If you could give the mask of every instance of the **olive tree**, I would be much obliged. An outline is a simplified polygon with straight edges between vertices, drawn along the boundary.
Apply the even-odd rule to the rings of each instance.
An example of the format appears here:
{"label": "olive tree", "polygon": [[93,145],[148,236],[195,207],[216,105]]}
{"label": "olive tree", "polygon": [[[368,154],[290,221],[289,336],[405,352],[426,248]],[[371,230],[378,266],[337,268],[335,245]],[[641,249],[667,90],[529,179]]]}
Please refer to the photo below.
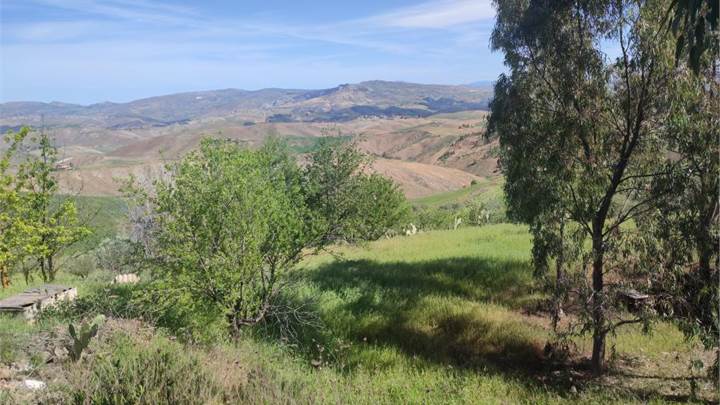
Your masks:
{"label": "olive tree", "polygon": [[[307,168],[301,168],[282,143],[272,140],[259,150],[248,150],[231,141],[205,139],[199,148],[168,168],[168,179],[156,181],[153,190],[145,194],[139,193],[141,205],[150,207],[152,229],[149,249],[145,250],[156,280],[162,283],[164,292],[171,294],[188,294],[199,306],[216,308],[225,315],[232,333],[237,334],[242,327],[260,322],[270,314],[284,285],[283,278],[303,257],[338,241],[353,241],[379,237],[382,233],[378,230],[391,225],[402,211],[403,197],[392,183],[362,172],[362,156],[347,145],[325,143],[312,155]],[[380,206],[385,214],[381,217],[372,214]]]}

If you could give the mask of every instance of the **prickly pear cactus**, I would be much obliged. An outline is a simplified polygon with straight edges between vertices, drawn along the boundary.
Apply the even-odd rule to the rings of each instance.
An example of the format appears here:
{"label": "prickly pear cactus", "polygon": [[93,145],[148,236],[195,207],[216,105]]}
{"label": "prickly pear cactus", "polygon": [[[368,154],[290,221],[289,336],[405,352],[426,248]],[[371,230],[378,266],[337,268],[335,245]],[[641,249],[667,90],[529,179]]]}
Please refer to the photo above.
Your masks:
{"label": "prickly pear cactus", "polygon": [[98,323],[92,323],[92,327],[90,324],[83,322],[78,332],[71,322],[68,326],[69,333],[72,339],[72,343],[65,346],[68,350],[70,359],[74,362],[80,360],[82,353],[88,346],[91,340],[98,332]]}

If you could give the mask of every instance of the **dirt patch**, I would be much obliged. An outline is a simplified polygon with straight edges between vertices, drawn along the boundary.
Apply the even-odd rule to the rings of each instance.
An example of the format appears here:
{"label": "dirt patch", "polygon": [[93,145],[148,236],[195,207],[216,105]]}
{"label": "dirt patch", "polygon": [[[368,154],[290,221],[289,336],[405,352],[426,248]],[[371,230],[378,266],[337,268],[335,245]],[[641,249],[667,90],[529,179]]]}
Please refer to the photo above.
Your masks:
{"label": "dirt patch", "polygon": [[398,160],[378,159],[373,164],[373,169],[380,174],[394,181],[399,185],[408,198],[414,198],[426,196],[441,192],[450,191],[469,186],[473,180],[479,180],[479,177],[469,173],[460,170],[419,163]]}

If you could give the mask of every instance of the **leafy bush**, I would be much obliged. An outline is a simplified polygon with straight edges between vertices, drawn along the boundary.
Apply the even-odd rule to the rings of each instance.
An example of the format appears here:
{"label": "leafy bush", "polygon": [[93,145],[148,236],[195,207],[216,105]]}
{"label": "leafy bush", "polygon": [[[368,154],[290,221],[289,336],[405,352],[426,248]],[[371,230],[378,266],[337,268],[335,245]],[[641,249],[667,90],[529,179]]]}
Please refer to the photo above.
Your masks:
{"label": "leafy bush", "polygon": [[103,240],[94,252],[97,265],[104,270],[117,274],[125,273],[131,270],[135,260],[135,246],[130,240],[121,238],[109,238]]}
{"label": "leafy bush", "polygon": [[96,263],[94,258],[90,255],[83,255],[71,258],[66,264],[66,272],[82,279],[86,278],[96,270]]}
{"label": "leafy bush", "polygon": [[150,219],[143,218],[144,224],[152,224],[150,243],[145,249],[146,261],[154,270],[156,300],[163,301],[163,294],[175,303],[184,303],[189,309],[224,314],[234,334],[242,327],[262,321],[272,308],[283,286],[282,277],[307,254],[316,252],[329,244],[341,241],[352,242],[378,238],[402,218],[406,211],[404,198],[395,185],[378,176],[364,174],[364,157],[349,144],[321,140],[306,169],[300,168],[283,143],[271,141],[258,151],[247,150],[230,141],[204,140],[199,149],[168,168],[173,179],[156,182],[153,194],[134,189],[137,205],[150,206]]}
{"label": "leafy bush", "polygon": [[439,208],[433,207],[415,207],[412,220],[411,221],[418,229],[425,230],[451,229],[456,215],[456,213],[452,210],[440,207]]}

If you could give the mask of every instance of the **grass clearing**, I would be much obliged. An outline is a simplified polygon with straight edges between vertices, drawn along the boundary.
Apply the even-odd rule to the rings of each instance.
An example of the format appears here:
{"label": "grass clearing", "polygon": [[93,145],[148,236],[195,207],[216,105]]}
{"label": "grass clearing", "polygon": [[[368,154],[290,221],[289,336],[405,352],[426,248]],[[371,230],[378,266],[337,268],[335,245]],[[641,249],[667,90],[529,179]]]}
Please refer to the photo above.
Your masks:
{"label": "grass clearing", "polygon": [[78,210],[79,216],[92,231],[91,235],[83,240],[71,246],[70,252],[84,252],[98,246],[103,239],[113,237],[124,232],[127,221],[127,204],[122,198],[116,197],[106,197],[74,196],[73,198],[76,202]]}
{"label": "grass clearing", "polygon": [[[578,381],[565,385],[550,385],[542,376],[551,372],[542,361],[544,345],[551,335],[547,320],[527,315],[521,310],[544,296],[533,288],[529,259],[530,239],[524,227],[504,224],[475,228],[463,228],[453,231],[437,231],[376,242],[363,247],[338,248],[334,254],[311,258],[296,275],[292,294],[298,302],[314,302],[314,308],[320,315],[326,330],[305,333],[297,342],[278,349],[270,340],[259,339],[262,345],[290,354],[263,357],[263,368],[275,370],[289,386],[302,384],[305,393],[320,393],[331,398],[341,398],[354,403],[500,403],[511,397],[513,403],[600,403],[612,401],[661,403],[673,397],[661,395],[661,390],[646,392],[639,386],[607,385]],[[698,348],[683,340],[683,335],[670,324],[658,324],[652,336],[643,335],[638,328],[622,329],[615,340],[618,355],[624,359],[642,350],[684,356]],[[682,381],[676,385],[677,392],[688,391],[689,383]],[[651,367],[655,359],[645,358],[641,367]],[[584,353],[589,345],[589,339],[579,339]],[[569,389],[573,384],[581,391],[573,395]],[[679,373],[676,367],[666,370],[669,375]],[[303,376],[312,368],[313,379]]]}
{"label": "grass clearing", "polygon": [[455,204],[462,204],[476,198],[482,201],[487,202],[495,200],[502,200],[502,179],[499,177],[486,177],[467,187],[452,191],[434,194],[426,197],[418,198],[411,201],[415,205],[422,206],[437,207]]}
{"label": "grass clearing", "polygon": [[[78,364],[63,364],[63,378],[53,386],[88,399],[115,392],[119,398],[137,398],[139,388],[149,384],[158,387],[151,398],[192,394],[209,402],[286,403],[430,404],[463,403],[660,403],[689,399],[690,380],[686,365],[694,355],[706,356],[671,324],[659,323],[649,337],[634,327],[623,328],[614,339],[618,368],[601,381],[578,378],[567,370],[554,369],[543,361],[543,347],[551,335],[547,319],[529,315],[523,309],[546,297],[533,284],[529,255],[531,238],[523,226],[502,224],[419,233],[415,236],[386,239],[356,247],[335,247],[331,253],[309,258],[294,272],[286,299],[310,310],[319,318],[322,327],[296,325],[297,339],[281,340],[272,328],[254,328],[237,342],[217,341],[199,346],[176,341],[160,331],[139,332],[131,327],[101,331],[102,337],[91,348],[92,356]],[[709,380],[699,380],[700,398],[718,399]],[[0,317],[0,331],[15,327],[17,323]],[[579,349],[587,356],[590,339],[578,339]],[[202,382],[208,390],[192,392],[183,389]],[[81,288],[81,296],[97,288],[89,282]],[[163,391],[172,383],[179,387],[178,393]],[[133,382],[131,387],[117,386],[119,379]],[[31,326],[25,331],[30,335],[43,326]],[[116,324],[134,324],[138,321],[112,321]],[[166,369],[158,366],[161,361],[171,365]],[[141,373],[158,369],[145,378]],[[635,377],[619,378],[621,372]],[[70,284],[78,280],[62,279]]]}

